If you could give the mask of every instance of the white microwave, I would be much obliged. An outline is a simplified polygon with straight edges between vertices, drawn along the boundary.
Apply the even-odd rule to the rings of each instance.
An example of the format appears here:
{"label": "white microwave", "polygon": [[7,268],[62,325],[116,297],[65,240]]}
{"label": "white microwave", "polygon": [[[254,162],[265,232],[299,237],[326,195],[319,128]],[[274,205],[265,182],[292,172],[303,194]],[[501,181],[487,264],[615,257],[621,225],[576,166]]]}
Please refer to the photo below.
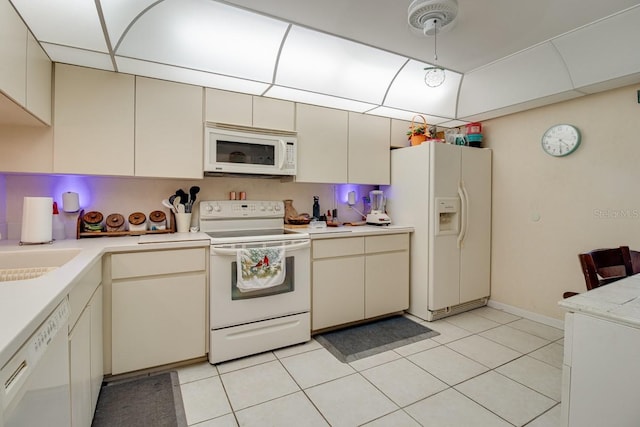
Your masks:
{"label": "white microwave", "polygon": [[297,137],[290,135],[279,135],[275,133],[257,132],[256,133],[240,130],[234,130],[206,127],[205,132],[204,161],[204,172],[208,174],[249,174],[295,176],[297,169]]}

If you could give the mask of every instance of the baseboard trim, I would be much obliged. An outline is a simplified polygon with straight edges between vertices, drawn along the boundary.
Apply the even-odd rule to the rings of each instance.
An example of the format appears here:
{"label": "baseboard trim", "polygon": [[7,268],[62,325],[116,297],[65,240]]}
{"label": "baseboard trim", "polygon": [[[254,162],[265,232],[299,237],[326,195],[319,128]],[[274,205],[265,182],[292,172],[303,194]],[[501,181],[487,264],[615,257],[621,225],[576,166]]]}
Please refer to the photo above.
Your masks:
{"label": "baseboard trim", "polygon": [[512,314],[553,327],[564,330],[564,321],[536,313],[516,307],[510,305],[495,301],[490,299],[487,304],[489,307],[505,311],[506,312]]}

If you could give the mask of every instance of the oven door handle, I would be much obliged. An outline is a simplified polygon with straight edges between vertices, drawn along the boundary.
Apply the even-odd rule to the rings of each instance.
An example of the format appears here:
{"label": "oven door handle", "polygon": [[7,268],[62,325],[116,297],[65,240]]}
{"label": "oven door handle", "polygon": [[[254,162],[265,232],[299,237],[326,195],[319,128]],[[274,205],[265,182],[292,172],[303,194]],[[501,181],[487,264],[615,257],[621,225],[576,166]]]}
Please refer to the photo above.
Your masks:
{"label": "oven door handle", "polygon": [[[213,246],[210,248],[211,252],[216,254],[223,255],[236,255],[238,251],[242,250],[242,248],[235,249],[221,248],[217,248]],[[296,250],[310,247],[310,242],[309,241],[300,243],[284,246],[285,252],[290,252]]]}

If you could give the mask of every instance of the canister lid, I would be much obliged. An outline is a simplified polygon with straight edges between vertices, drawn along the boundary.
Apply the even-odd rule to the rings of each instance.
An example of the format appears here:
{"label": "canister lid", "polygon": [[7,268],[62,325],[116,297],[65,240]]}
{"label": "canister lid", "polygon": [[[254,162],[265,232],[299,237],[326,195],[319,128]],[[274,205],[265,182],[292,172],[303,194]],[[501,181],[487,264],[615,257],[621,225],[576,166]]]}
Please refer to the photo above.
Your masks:
{"label": "canister lid", "polygon": [[162,222],[166,220],[166,214],[162,211],[158,210],[154,210],[156,211],[151,212],[149,216],[150,220],[153,222]]}
{"label": "canister lid", "polygon": [[116,213],[108,215],[106,220],[106,224],[108,227],[117,228],[121,227],[124,223],[124,218],[121,214],[117,213]]}
{"label": "canister lid", "polygon": [[97,211],[92,211],[85,213],[83,216],[83,221],[88,224],[99,224],[103,221],[104,217],[103,217],[102,213],[101,213]]}
{"label": "canister lid", "polygon": [[128,218],[129,223],[134,225],[138,225],[142,224],[146,221],[146,217],[144,213],[140,212],[135,212],[131,214],[130,214]]}

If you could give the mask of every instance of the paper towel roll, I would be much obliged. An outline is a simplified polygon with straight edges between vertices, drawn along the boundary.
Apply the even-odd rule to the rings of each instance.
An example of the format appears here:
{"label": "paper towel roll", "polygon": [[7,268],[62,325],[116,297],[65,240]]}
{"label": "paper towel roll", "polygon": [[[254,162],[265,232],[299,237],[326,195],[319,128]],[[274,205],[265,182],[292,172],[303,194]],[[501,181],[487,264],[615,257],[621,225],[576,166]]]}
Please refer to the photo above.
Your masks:
{"label": "paper towel roll", "polygon": [[23,204],[23,210],[21,236],[21,243],[48,243],[52,241],[52,215],[53,199],[50,197],[24,197]]}
{"label": "paper towel roll", "polygon": [[79,197],[78,193],[72,192],[66,192],[62,194],[63,210],[65,212],[70,212],[68,213],[77,212],[80,210],[79,201]]}

